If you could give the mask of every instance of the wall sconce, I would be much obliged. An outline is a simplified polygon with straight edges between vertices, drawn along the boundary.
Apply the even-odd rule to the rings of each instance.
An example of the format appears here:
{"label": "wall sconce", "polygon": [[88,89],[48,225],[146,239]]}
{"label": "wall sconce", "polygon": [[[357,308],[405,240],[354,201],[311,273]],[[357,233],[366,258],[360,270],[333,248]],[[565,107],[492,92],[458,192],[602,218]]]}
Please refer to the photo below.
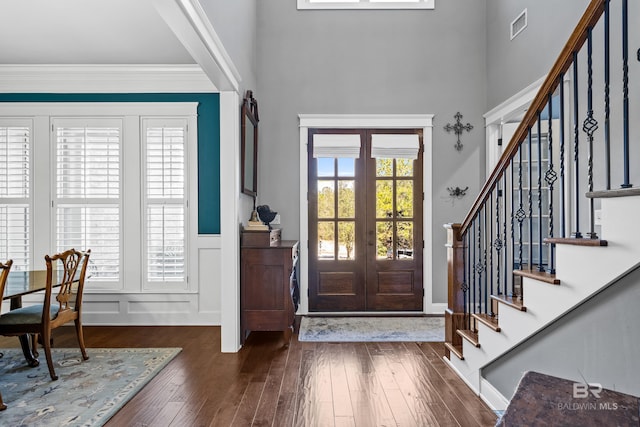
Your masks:
{"label": "wall sconce", "polygon": [[463,189],[459,187],[448,187],[447,189],[449,192],[450,197],[461,198],[465,196],[467,191],[469,187],[468,186]]}

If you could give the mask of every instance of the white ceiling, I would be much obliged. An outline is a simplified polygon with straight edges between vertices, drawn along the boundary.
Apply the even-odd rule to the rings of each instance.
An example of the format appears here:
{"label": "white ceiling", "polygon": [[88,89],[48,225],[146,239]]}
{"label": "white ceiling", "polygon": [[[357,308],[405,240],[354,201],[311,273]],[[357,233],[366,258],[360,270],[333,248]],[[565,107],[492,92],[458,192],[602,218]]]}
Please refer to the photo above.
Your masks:
{"label": "white ceiling", "polygon": [[194,60],[158,13],[150,0],[1,0],[0,5],[0,64],[195,64]]}

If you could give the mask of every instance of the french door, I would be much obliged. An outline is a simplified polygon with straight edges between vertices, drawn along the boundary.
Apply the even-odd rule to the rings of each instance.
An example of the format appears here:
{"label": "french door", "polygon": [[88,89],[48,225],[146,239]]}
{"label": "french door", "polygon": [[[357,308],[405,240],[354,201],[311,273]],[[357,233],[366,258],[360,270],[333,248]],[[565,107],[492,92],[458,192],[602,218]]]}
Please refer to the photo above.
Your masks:
{"label": "french door", "polygon": [[351,129],[309,129],[309,311],[423,311],[423,242],[422,207],[423,203],[422,176],[422,129],[401,130]]}

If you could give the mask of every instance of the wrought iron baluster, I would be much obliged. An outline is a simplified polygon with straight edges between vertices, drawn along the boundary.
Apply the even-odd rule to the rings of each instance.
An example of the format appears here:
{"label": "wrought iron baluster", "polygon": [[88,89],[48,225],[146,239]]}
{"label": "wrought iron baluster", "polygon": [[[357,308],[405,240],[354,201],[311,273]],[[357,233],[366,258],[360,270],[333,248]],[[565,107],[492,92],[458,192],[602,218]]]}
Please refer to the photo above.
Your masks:
{"label": "wrought iron baluster", "polygon": [[559,78],[559,86],[560,90],[559,94],[560,98],[559,126],[560,138],[560,180],[559,184],[560,194],[560,202],[561,206],[560,210],[561,228],[561,237],[566,237],[566,207],[565,168],[565,137],[564,118],[565,120],[564,111],[564,73],[562,73]]}
{"label": "wrought iron baluster", "polygon": [[606,188],[607,190],[611,189],[611,176],[610,145],[610,0],[605,0],[604,19],[604,104],[605,102],[604,109],[605,114],[604,123],[604,134],[605,156],[605,174]]}
{"label": "wrought iron baluster", "polygon": [[484,284],[483,288],[484,294],[484,313],[487,314],[487,297],[488,287],[487,258],[488,260],[487,253],[490,242],[489,242],[491,237],[487,231],[487,206],[486,203],[483,209],[484,217],[484,232],[483,234],[484,238],[483,242],[484,250],[483,262],[484,280]]}
{"label": "wrought iron baluster", "polygon": [[528,252],[528,266],[529,270],[533,270],[533,220],[532,177],[532,131],[530,126],[528,133],[528,214],[529,222],[528,235],[529,233],[528,240],[529,249]]}
{"label": "wrought iron baluster", "polygon": [[[503,177],[503,216],[504,220],[503,225],[503,239],[504,251],[503,255],[504,259],[504,286],[505,294],[507,293],[508,279],[509,271],[513,269],[513,265],[508,268],[507,237],[507,201],[509,198],[509,193],[507,190],[506,173]],[[513,197],[512,193],[510,198],[511,202],[511,215],[509,215],[511,223],[511,252],[514,253],[513,210]],[[513,187],[513,157],[511,160],[511,190]],[[497,294],[501,294],[500,289]]]}
{"label": "wrought iron baluster", "polygon": [[628,188],[632,187],[629,176],[630,173],[629,168],[629,123],[630,119],[629,112],[629,89],[628,44],[628,0],[623,0],[622,7],[622,47],[623,69],[623,181],[622,188]]}
{"label": "wrought iron baluster", "polygon": [[[557,179],[557,174],[554,170],[553,157],[553,133],[552,129],[553,119],[552,94],[549,94],[548,101],[548,110],[549,115],[548,120],[548,168],[545,174],[545,180],[549,187],[548,191],[549,227],[549,237],[554,238],[554,226],[553,203],[553,194],[554,184]],[[554,256],[555,244],[550,242],[549,247],[549,263],[550,267],[549,271],[551,274],[555,274],[555,265]]]}
{"label": "wrought iron baluster", "polygon": [[[490,274],[489,285],[489,290],[490,294],[493,294],[494,273],[493,260],[494,262],[493,250],[495,247],[496,240],[491,241],[493,238],[493,222],[490,217],[489,222],[489,228],[488,232],[489,240],[489,252],[490,256],[489,269]],[[494,192],[499,191],[496,186],[496,190],[490,193],[490,198],[488,202],[489,209],[493,210],[493,206]]]}
{"label": "wrought iron baluster", "polygon": [[[501,259],[500,255],[503,244],[500,238],[500,190],[496,188],[497,193],[496,196],[495,213],[496,211],[496,237],[494,241],[494,247],[496,251],[497,264],[496,267],[496,284],[497,294],[500,294],[501,280],[501,271],[500,267]],[[491,315],[494,316],[493,305],[492,303],[491,311]],[[493,286],[490,293],[493,295]]]}
{"label": "wrought iron baluster", "polygon": [[477,288],[476,275],[476,258],[476,228],[477,216],[472,225],[472,234],[473,238],[472,253],[473,257],[472,276],[473,279],[471,284],[472,286],[473,299],[472,302],[472,307],[470,307],[470,313],[472,309],[474,314],[476,311],[476,306],[477,296],[476,292]]}
{"label": "wrought iron baluster", "polygon": [[543,235],[542,231],[543,227],[542,194],[542,170],[543,166],[542,157],[542,144],[541,121],[541,116],[538,112],[537,123],[537,160],[538,164],[537,171],[538,213],[538,271],[543,272],[545,271],[543,260]]}
{"label": "wrought iron baluster", "polygon": [[[523,241],[522,237],[523,227],[523,222],[527,217],[526,213],[523,208],[523,198],[522,175],[522,153],[523,147],[521,143],[518,152],[518,156],[519,160],[518,163],[519,166],[518,171],[518,186],[519,204],[519,208],[517,212],[515,217],[518,222],[518,226],[519,230],[518,237],[519,240],[518,245],[519,248],[518,253],[518,268],[522,270],[523,256]],[[512,294],[514,290],[512,287]]]}
{"label": "wrought iron baluster", "polygon": [[[461,285],[461,290],[463,293],[463,317],[464,321],[467,325],[466,329],[469,329],[470,320],[470,316],[467,316],[467,304],[468,278],[467,274],[468,266],[468,259],[467,255],[466,246],[463,246],[463,282]],[[463,245],[466,245],[468,233],[463,234]]]}
{"label": "wrought iron baluster", "polygon": [[[598,127],[598,122],[594,119],[593,104],[593,79],[592,48],[593,44],[592,39],[592,28],[589,28],[587,39],[587,116],[583,123],[583,131],[587,134],[588,146],[587,172],[588,184],[588,192],[593,191],[593,146],[594,134]],[[594,198],[589,198],[589,231],[587,234],[589,238],[596,239],[597,235],[595,232],[595,217]]]}
{"label": "wrought iron baluster", "polygon": [[578,91],[579,87],[578,80],[578,56],[577,52],[573,52],[573,90],[574,112],[574,168],[573,172],[574,192],[574,198],[575,230],[572,234],[572,238],[583,238],[582,234],[580,231],[580,219],[579,206],[581,197],[579,187],[579,98]]}
{"label": "wrought iron baluster", "polygon": [[[471,298],[471,287],[473,286],[473,282],[471,280],[471,271],[472,267],[471,260],[471,234],[468,230],[465,234],[466,244],[465,252],[467,256],[466,259],[467,261],[465,265],[466,285],[464,290],[466,293],[466,304],[467,310],[470,314],[472,305]],[[469,315],[467,318],[467,329],[470,329],[471,322],[471,318]]]}

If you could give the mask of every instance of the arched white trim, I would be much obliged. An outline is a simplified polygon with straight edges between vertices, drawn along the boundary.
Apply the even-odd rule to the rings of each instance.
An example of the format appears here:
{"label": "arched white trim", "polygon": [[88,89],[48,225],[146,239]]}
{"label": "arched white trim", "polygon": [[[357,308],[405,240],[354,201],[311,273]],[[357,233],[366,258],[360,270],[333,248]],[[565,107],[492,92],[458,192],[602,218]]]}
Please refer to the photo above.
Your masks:
{"label": "arched white trim", "polygon": [[307,155],[308,133],[309,128],[367,128],[390,129],[411,129],[422,128],[424,149],[423,156],[423,188],[424,194],[423,217],[424,242],[423,261],[424,280],[423,285],[425,294],[423,304],[424,312],[428,314],[443,314],[439,307],[434,307],[432,293],[433,287],[431,271],[433,271],[432,244],[433,207],[432,198],[433,191],[432,187],[433,179],[432,173],[433,153],[432,135],[433,121],[434,114],[391,114],[387,115],[379,114],[334,115],[330,114],[299,114],[300,146],[300,240],[300,261],[299,279],[301,299],[298,314],[308,314],[308,262],[308,205],[307,201],[308,189],[308,160]]}

